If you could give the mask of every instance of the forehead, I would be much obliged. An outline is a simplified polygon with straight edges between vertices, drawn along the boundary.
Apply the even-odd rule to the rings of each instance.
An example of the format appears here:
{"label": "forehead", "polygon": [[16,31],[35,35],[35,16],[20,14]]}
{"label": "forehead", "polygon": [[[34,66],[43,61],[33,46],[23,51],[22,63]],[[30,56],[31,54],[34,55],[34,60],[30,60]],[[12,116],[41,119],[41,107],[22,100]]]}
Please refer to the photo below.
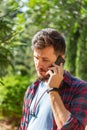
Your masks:
{"label": "forehead", "polygon": [[35,56],[50,57],[49,56],[55,55],[54,48],[52,47],[47,47],[43,49],[34,49],[33,52]]}

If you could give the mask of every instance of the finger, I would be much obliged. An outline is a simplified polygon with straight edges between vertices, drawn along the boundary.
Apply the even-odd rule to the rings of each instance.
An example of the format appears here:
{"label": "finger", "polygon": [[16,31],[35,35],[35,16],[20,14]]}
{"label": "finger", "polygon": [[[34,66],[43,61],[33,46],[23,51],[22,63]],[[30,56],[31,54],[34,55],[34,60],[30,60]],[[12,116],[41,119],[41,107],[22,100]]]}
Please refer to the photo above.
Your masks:
{"label": "finger", "polygon": [[55,74],[59,72],[58,71],[57,67],[51,67],[50,70],[53,71],[51,72]]}
{"label": "finger", "polygon": [[46,72],[46,75],[50,75],[50,76],[54,73],[50,70]]}
{"label": "finger", "polygon": [[58,74],[63,76],[64,70],[63,72],[62,66],[63,65],[57,67],[58,73]]}

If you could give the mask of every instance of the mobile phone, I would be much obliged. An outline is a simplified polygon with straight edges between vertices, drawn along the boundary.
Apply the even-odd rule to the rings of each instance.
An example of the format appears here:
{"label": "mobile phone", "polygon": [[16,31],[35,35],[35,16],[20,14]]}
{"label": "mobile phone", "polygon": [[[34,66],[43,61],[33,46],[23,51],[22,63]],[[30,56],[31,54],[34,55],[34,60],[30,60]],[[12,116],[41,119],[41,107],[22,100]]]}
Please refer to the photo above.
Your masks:
{"label": "mobile phone", "polygon": [[[60,65],[62,62],[64,65],[65,60],[59,55],[57,58],[57,60],[55,62],[56,65]],[[45,79],[49,79],[50,76],[48,74]],[[52,72],[53,72],[53,71],[52,70]]]}
{"label": "mobile phone", "polygon": [[64,65],[65,60],[59,55],[56,61],[55,62],[56,65],[60,65],[62,62]]}

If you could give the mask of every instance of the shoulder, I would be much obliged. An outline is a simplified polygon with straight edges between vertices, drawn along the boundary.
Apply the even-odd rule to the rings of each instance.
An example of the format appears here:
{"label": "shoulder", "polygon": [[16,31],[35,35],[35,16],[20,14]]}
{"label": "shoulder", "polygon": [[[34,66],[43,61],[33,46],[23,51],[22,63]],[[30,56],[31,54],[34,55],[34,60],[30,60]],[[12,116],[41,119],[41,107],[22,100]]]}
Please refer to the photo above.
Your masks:
{"label": "shoulder", "polygon": [[65,82],[67,82],[67,84],[70,84],[68,85],[76,88],[86,88],[87,90],[87,82],[75,76],[74,76],[67,71],[65,71]]}
{"label": "shoulder", "polygon": [[78,87],[82,88],[86,88],[87,90],[87,82],[77,77],[73,76],[72,77],[72,85]]}

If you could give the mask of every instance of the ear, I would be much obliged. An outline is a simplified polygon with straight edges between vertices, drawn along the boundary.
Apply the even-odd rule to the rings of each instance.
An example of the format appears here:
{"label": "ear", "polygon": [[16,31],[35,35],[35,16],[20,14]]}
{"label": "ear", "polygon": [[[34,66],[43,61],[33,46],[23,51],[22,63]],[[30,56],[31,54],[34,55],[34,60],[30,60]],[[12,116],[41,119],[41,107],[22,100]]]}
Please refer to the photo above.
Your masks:
{"label": "ear", "polygon": [[65,55],[61,55],[62,58],[65,59]]}

